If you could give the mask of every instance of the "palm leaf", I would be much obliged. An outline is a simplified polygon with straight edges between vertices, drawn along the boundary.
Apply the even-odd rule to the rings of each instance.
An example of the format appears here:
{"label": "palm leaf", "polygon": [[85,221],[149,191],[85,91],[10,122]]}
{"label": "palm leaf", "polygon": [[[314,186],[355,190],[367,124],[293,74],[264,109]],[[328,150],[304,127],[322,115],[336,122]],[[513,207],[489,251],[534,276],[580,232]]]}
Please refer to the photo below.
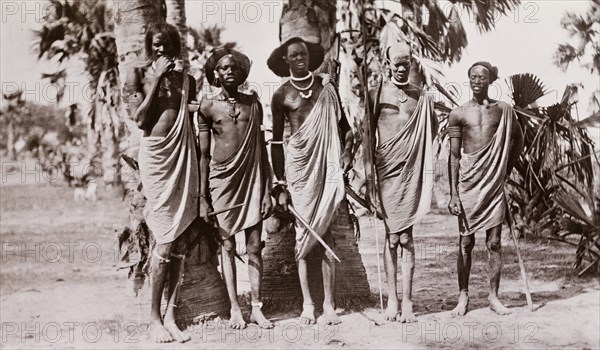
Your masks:
{"label": "palm leaf", "polygon": [[517,107],[525,108],[536,101],[547,93],[543,84],[539,78],[534,75],[529,73],[517,74],[512,76],[507,79],[507,82],[511,90],[514,103]]}
{"label": "palm leaf", "polygon": [[450,12],[449,17],[448,33],[445,37],[444,46],[444,57],[451,61],[458,62],[461,58],[463,49],[467,47],[468,43],[466,33],[459,15],[456,6],[453,6]]}
{"label": "palm leaf", "polygon": [[573,124],[573,126],[581,128],[594,127],[600,127],[600,112],[597,112],[592,115],[580,121]]}

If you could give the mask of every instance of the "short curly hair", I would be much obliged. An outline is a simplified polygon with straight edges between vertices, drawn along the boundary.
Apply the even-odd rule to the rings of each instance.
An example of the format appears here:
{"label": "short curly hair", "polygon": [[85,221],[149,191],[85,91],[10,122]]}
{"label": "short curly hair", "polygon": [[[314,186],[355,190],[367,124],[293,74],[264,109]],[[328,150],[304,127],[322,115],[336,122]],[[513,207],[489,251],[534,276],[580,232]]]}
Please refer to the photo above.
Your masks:
{"label": "short curly hair", "polygon": [[178,31],[176,27],[170,24],[164,22],[162,23],[156,23],[151,25],[148,29],[145,35],[145,49],[147,58],[152,58],[152,49],[153,39],[154,35],[159,34],[163,34],[166,36],[167,40],[172,46],[175,56],[179,57],[181,50],[181,45],[180,36]]}

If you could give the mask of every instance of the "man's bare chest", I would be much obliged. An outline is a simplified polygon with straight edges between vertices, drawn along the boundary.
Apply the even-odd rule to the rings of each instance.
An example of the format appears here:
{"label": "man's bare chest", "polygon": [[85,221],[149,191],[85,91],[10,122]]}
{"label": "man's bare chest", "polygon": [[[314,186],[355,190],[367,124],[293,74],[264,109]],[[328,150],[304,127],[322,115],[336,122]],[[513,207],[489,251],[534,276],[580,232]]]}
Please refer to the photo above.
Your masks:
{"label": "man's bare chest", "polygon": [[464,126],[470,129],[478,130],[495,131],[500,123],[502,118],[502,112],[500,108],[496,105],[488,108],[481,106],[470,108],[465,111],[463,115]]}

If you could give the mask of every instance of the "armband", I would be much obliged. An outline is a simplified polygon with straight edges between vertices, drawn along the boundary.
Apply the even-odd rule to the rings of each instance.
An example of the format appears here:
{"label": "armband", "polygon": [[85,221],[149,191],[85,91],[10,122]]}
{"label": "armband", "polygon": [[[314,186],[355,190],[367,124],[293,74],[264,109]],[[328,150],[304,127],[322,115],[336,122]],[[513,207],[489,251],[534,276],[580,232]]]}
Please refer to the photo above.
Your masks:
{"label": "armband", "polygon": [[447,132],[450,138],[461,138],[462,136],[462,128],[459,126],[452,126],[447,128]]}

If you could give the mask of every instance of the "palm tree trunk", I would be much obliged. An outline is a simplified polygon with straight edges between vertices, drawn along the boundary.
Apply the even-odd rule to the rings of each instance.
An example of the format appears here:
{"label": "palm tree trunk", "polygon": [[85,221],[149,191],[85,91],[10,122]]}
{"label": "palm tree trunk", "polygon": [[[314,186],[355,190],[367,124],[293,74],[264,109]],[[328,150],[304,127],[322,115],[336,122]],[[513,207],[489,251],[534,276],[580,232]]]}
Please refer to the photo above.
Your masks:
{"label": "palm tree trunk", "polygon": [[[229,312],[229,302],[224,284],[217,269],[214,257],[214,250],[209,243],[209,238],[195,227],[193,232],[200,235],[193,243],[186,255],[183,281],[180,289],[177,316],[177,322],[181,328],[191,324],[196,316],[213,313],[224,315]],[[144,35],[149,24],[164,21],[161,3],[153,0],[113,0],[118,11],[115,15],[115,33],[119,59],[119,70],[122,77],[126,74],[126,69],[131,69],[146,59],[144,52]],[[145,227],[142,211],[146,200],[138,190],[139,180],[139,174],[133,169],[129,168],[126,175],[130,180],[125,182],[129,189],[128,194],[130,202],[130,224],[135,233],[140,227]],[[126,123],[130,134],[127,155],[136,161],[141,133],[133,121],[129,117]],[[185,16],[183,0],[179,0],[176,7],[182,17],[175,20],[185,28]],[[187,62],[187,54],[183,56]]]}
{"label": "palm tree trunk", "polygon": [[174,25],[178,30],[180,35],[181,47],[181,58],[183,63],[185,67],[189,66],[188,54],[187,41],[188,33],[186,16],[185,9],[185,0],[168,0],[165,2],[167,15],[166,19],[167,23]]}

